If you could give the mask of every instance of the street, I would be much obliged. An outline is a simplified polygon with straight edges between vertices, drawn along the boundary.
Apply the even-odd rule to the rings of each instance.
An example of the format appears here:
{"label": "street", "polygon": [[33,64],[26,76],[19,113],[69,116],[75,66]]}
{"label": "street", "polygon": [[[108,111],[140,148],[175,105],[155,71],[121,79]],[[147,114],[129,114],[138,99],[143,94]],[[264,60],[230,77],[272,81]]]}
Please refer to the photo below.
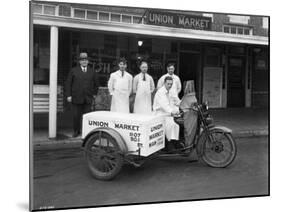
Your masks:
{"label": "street", "polygon": [[188,158],[184,157],[156,159],[149,161],[139,168],[135,168],[130,165],[125,165],[119,175],[113,181],[100,181],[93,178],[88,169],[82,150],[78,148],[50,150],[38,150],[34,152],[34,209],[77,207],[150,202],[178,200],[186,200],[225,197],[231,197],[257,195],[264,195],[268,194],[268,137],[236,138],[238,150],[236,159],[229,167],[220,169],[207,167],[199,162],[188,162]]}

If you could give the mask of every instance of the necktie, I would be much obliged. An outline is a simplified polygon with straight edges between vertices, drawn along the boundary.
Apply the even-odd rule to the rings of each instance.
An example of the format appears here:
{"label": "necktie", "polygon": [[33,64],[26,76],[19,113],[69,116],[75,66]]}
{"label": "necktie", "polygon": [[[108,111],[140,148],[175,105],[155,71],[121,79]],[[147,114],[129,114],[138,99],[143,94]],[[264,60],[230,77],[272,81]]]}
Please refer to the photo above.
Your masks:
{"label": "necktie", "polygon": [[145,74],[144,72],[143,77],[143,81],[146,81]]}
{"label": "necktie", "polygon": [[122,71],[122,78],[124,75],[124,71]]}
{"label": "necktie", "polygon": [[84,72],[86,72],[87,71],[85,66],[84,68]]}

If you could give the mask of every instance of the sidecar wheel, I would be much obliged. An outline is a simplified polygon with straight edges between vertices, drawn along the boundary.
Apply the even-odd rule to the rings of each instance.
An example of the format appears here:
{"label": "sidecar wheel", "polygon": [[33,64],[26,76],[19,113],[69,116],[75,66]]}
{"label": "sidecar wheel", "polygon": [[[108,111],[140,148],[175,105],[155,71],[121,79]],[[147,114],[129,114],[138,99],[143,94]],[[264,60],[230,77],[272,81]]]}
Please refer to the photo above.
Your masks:
{"label": "sidecar wheel", "polygon": [[85,147],[85,154],[89,169],[91,173],[96,179],[103,180],[110,180],[117,176],[118,173],[120,172],[124,162],[123,158],[122,153],[115,139],[110,135],[104,132],[97,132],[90,136],[87,141]]}
{"label": "sidecar wheel", "polygon": [[236,142],[235,141],[230,133],[225,133],[224,131],[218,130],[214,130],[210,131],[210,138],[208,138],[207,134],[203,135],[199,141],[197,147],[197,153],[200,160],[201,161],[205,164],[210,165],[208,166],[219,168],[223,168],[229,166],[234,160],[236,156],[237,152]]}

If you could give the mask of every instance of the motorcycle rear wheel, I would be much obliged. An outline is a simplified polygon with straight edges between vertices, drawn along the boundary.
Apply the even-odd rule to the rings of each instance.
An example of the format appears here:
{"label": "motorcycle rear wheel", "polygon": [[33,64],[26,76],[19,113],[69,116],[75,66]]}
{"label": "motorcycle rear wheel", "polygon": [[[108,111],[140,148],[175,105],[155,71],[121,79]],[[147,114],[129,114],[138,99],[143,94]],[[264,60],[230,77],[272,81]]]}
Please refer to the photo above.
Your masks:
{"label": "motorcycle rear wheel", "polygon": [[200,140],[198,142],[197,149],[197,153],[200,161],[207,165],[211,167],[219,168],[223,168],[228,166],[233,162],[236,157],[237,153],[237,148],[236,143],[234,139],[230,133],[227,133],[221,130],[212,130],[209,132],[209,136],[207,136],[207,133],[201,136]]}

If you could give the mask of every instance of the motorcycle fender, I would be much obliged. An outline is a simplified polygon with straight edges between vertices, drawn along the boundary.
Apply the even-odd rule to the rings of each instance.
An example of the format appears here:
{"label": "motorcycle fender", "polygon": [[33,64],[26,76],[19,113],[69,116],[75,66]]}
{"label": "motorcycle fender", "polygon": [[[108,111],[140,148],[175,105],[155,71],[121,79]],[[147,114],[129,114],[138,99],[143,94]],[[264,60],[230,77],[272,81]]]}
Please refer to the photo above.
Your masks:
{"label": "motorcycle fender", "polygon": [[95,133],[103,132],[108,134],[114,138],[115,138],[116,142],[117,142],[120,149],[123,153],[126,153],[128,150],[127,146],[122,136],[115,130],[110,128],[106,128],[100,127],[101,128],[97,128],[88,133],[86,137],[83,140],[82,147],[86,147],[85,146],[87,142],[89,137]]}
{"label": "motorcycle fender", "polygon": [[222,131],[226,133],[230,133],[231,135],[232,131],[232,130],[226,127],[222,126],[212,126],[208,129],[211,130],[217,130]]}

